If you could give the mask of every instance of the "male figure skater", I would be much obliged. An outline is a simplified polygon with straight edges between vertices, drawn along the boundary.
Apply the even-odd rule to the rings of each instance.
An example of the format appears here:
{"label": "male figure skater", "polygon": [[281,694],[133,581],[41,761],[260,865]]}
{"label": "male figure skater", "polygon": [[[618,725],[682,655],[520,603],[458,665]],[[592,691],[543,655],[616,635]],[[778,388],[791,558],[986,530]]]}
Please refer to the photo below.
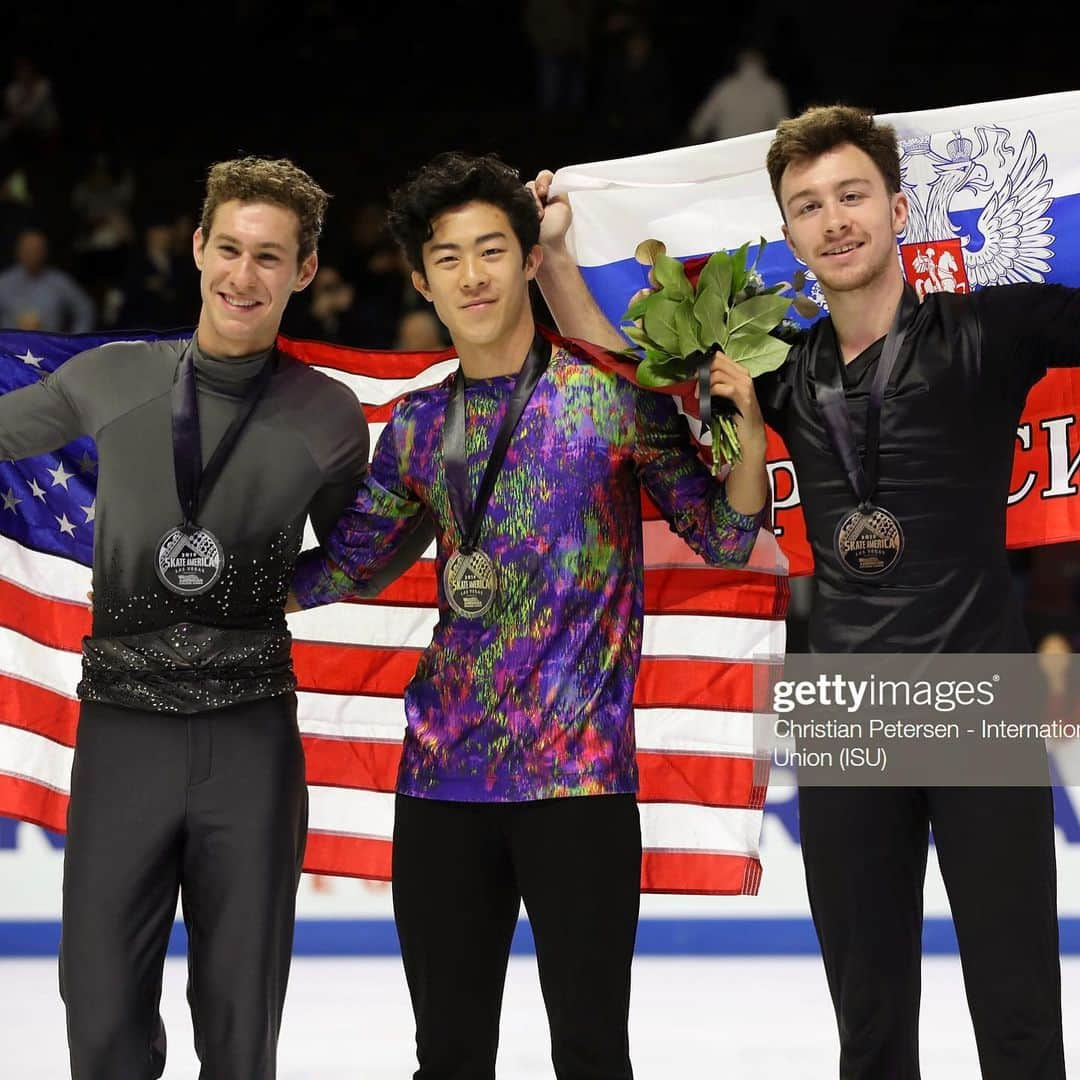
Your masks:
{"label": "male figure skater", "polygon": [[[1028,391],[1050,364],[1080,359],[1080,291],[1053,285],[1018,284],[961,295],[935,292],[921,304],[903,277],[895,243],[908,221],[895,132],[861,109],[832,105],[779,124],[766,161],[790,248],[817,276],[829,308],[778,371],[758,381],[766,420],[782,435],[793,457],[815,560],[816,593],[808,631],[813,652],[919,653],[1022,652],[1029,649],[1005,554],[1005,515],[1016,426]],[[931,826],[953,913],[983,1075],[988,1080],[1064,1077],[1052,799],[1049,787],[905,787],[837,788],[800,787],[801,839],[809,896],[839,1026],[842,1080],[916,1080],[923,884]],[[543,291],[563,332],[614,347],[623,340],[592,302],[563,241],[571,212],[564,198],[545,207]],[[867,523],[882,541],[868,554],[850,538]],[[551,174],[545,171],[533,183],[539,201],[547,203]]]}
{"label": "male figure skater", "polygon": [[528,291],[541,260],[537,207],[514,171],[495,158],[449,154],[434,159],[394,194],[389,222],[411,265],[413,283],[446,325],[460,359],[460,371],[436,387],[411,393],[398,404],[375,449],[371,473],[323,548],[301,556],[293,588],[302,607],[340,600],[382,568],[419,512],[429,512],[437,531],[440,620],[405,694],[407,726],[394,813],[393,906],[417,1025],[418,1080],[493,1080],[500,1008],[511,940],[522,899],[530,917],[551,1031],[553,1063],[559,1080],[628,1080],[632,1076],[627,1028],[631,964],[639,907],[641,852],[632,703],[642,637],[643,577],[640,487],[643,483],[674,529],[714,565],[743,565],[754,543],[766,500],[764,426],[750,379],[724,357],[712,365],[713,392],[737,402],[744,459],[723,484],[715,481],[694,450],[685,421],[667,395],[643,391],[587,362],[535,326]]}
{"label": "male figure skater", "polygon": [[114,343],[77,355],[41,382],[0,397],[0,457],[14,459],[50,451],[85,433],[95,437],[99,455],[93,576],[93,632],[86,640],[64,864],[61,976],[73,1080],[150,1080],[163,1072],[165,1042],[158,1009],[164,956],[179,892],[189,937],[189,995],[202,1076],[208,1080],[271,1080],[291,954],[295,897],[305,840],[307,801],[284,600],[308,515],[322,535],[352,498],[367,461],[368,436],[359,403],[345,386],[275,351],[285,304],[313,278],[327,195],[311,177],[288,160],[246,158],[213,165],[192,250],[201,274],[202,306],[192,340]]}

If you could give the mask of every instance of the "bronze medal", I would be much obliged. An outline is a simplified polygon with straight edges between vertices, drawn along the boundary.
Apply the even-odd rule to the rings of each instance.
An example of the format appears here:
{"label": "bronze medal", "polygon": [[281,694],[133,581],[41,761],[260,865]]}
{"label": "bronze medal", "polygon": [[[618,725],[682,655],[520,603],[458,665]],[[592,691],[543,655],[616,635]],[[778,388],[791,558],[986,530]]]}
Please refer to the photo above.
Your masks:
{"label": "bronze medal", "polygon": [[894,515],[879,507],[870,505],[853,511],[841,520],[834,534],[834,550],[845,569],[857,577],[870,578],[885,574],[895,566],[903,553],[904,539],[902,527]]}
{"label": "bronze medal", "polygon": [[865,459],[861,454],[844,387],[843,364],[838,343],[834,349],[822,348],[815,363],[816,398],[826,427],[859,506],[840,520],[833,537],[833,547],[841,568],[853,577],[862,580],[878,578],[892,570],[901,559],[905,544],[903,529],[897,517],[874,503],[879,481],[880,455],[880,423],[886,388],[904,342],[908,326],[918,306],[914,291],[906,285],[883,345],[871,385],[865,423]]}

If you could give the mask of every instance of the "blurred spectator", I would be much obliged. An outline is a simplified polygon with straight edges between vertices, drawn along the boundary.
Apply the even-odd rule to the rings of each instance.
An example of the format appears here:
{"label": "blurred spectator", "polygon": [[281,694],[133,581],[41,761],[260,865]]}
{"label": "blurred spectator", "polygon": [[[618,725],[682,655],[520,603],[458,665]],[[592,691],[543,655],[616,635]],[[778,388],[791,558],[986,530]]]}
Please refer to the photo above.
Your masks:
{"label": "blurred spectator", "polygon": [[355,284],[362,286],[367,275],[385,272],[385,256],[394,251],[394,245],[385,228],[386,207],[383,202],[373,200],[359,204],[353,211],[350,221],[348,246],[343,258],[341,269],[344,277]]}
{"label": "blurred spectator", "polygon": [[66,272],[48,265],[48,242],[44,233],[35,229],[22,231],[17,239],[15,250],[16,263],[0,275],[0,326],[7,328],[79,333],[93,329],[96,310],[90,297]]}
{"label": "blurred spectator", "polygon": [[33,226],[34,222],[34,212],[33,199],[26,170],[20,166],[16,166],[4,177],[0,178],[0,252],[8,253],[14,250],[16,240],[19,234]]}
{"label": "blurred spectator", "polygon": [[51,82],[38,69],[30,57],[23,55],[15,58],[12,67],[12,76],[4,91],[4,115],[0,125],[0,141],[10,140],[19,152],[32,156],[39,150],[52,148],[59,128],[59,118],[54,101]]}
{"label": "blurred spectator", "polygon": [[605,30],[608,41],[597,102],[598,111],[606,125],[613,155],[629,155],[651,152],[671,145],[672,75],[664,57],[657,48],[647,23],[635,17],[621,14],[610,19]]}
{"label": "blurred spectator", "polygon": [[[200,275],[193,256],[194,244],[194,233],[198,223],[190,213],[185,211],[173,216],[171,225],[174,262],[173,276],[177,284],[177,290],[180,297],[190,296],[197,299],[200,289]],[[197,317],[197,306],[194,313]]]}
{"label": "blurred spectator", "polygon": [[1051,757],[1052,776],[1055,783],[1070,786],[1080,786],[1080,739],[1071,736],[1071,730],[1080,724],[1080,666],[1075,655],[1074,642],[1062,632],[1049,632],[1039,640],[1036,647],[1037,661],[1045,682],[1045,697],[1043,701],[1043,715],[1032,718],[1042,722],[1058,724],[1062,738],[1048,738],[1047,744]]}
{"label": "blurred spectator", "polygon": [[449,341],[442,324],[429,306],[405,313],[399,321],[393,347],[398,350],[409,351],[441,350],[448,347]]}
{"label": "blurred spectator", "polygon": [[690,138],[698,142],[720,140],[751,133],[772,130],[781,120],[790,116],[789,94],[783,84],[768,71],[766,57],[760,49],[749,47],[740,50],[736,56],[734,71],[717,82],[693,114],[688,126]]}
{"label": "blurred spectator", "polygon": [[100,299],[111,286],[120,286],[135,237],[130,214],[135,191],[135,181],[131,170],[116,168],[105,153],[96,153],[85,173],[76,183],[71,194],[71,202],[75,217],[75,234],[72,247],[76,260],[75,272],[79,279],[92,285]]}
{"label": "blurred spectator", "polygon": [[287,308],[282,330],[287,336],[355,346],[370,346],[371,342],[365,339],[368,330],[362,314],[356,307],[356,293],[354,287],[345,281],[338,269],[330,265],[323,265],[318,270],[308,290],[300,295],[301,303],[294,303]]}
{"label": "blurred spectator", "polygon": [[1080,542],[1066,542],[1010,551],[1010,559],[1030,634],[1035,641],[1053,632],[1071,633],[1080,629]]}
{"label": "blurred spectator", "polygon": [[114,243],[118,232],[123,232],[127,236],[131,235],[130,212],[135,193],[135,178],[130,168],[116,168],[106,153],[97,152],[93,157],[85,173],[77,182],[72,191],[72,206],[78,221],[77,241],[87,246],[96,247],[109,246]]}
{"label": "blurred spectator", "polygon": [[536,102],[541,112],[557,112],[580,109],[584,101],[586,84],[592,0],[526,0],[523,13],[525,27],[533,47],[536,76]]}
{"label": "blurred spectator", "polygon": [[114,325],[128,329],[170,329],[192,325],[197,320],[198,292],[191,286],[188,276],[180,273],[181,263],[192,263],[190,246],[180,253],[176,252],[173,225],[168,219],[150,222],[144,230],[142,246],[132,254],[120,289],[121,299]]}
{"label": "blurred spectator", "polygon": [[358,206],[352,215],[349,243],[342,260],[341,276],[355,288],[355,327],[359,337],[349,343],[374,348],[391,348],[401,313],[413,306],[416,295],[410,283],[408,268],[401,253],[385,230],[385,204],[370,200]]}

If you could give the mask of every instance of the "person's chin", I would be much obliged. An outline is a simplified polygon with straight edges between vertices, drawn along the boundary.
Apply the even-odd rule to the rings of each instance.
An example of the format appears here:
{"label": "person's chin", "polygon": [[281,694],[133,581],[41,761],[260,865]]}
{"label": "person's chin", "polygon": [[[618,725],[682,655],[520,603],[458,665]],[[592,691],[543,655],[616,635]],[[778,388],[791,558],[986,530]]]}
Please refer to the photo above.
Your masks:
{"label": "person's chin", "polygon": [[452,328],[452,337],[455,342],[474,346],[487,346],[499,340],[502,330],[501,324],[495,321],[461,320],[457,326]]}
{"label": "person's chin", "polygon": [[856,291],[864,288],[874,281],[876,274],[872,269],[865,267],[852,266],[839,271],[827,270],[816,275],[823,289],[836,293],[840,293]]}

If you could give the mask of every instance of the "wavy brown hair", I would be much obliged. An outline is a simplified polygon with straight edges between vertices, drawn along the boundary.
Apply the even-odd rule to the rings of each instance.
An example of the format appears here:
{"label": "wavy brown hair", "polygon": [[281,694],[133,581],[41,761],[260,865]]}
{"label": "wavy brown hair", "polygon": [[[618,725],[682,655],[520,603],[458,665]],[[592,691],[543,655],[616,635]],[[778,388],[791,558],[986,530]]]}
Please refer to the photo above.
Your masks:
{"label": "wavy brown hair", "polygon": [[780,197],[780,186],[783,173],[790,164],[813,160],[842,145],[852,145],[866,153],[878,168],[891,195],[901,190],[900,160],[895,129],[890,125],[875,120],[872,113],[862,108],[838,104],[809,108],[799,116],[779,122],[767,154],[766,163],[774,196],[783,214],[784,210]]}
{"label": "wavy brown hair", "polygon": [[215,212],[222,203],[235,200],[244,203],[268,203],[294,212],[298,217],[299,264],[317,249],[330,196],[314,180],[310,175],[289,160],[247,156],[241,158],[215,163],[209,168],[200,223],[204,243],[209,239]]}

